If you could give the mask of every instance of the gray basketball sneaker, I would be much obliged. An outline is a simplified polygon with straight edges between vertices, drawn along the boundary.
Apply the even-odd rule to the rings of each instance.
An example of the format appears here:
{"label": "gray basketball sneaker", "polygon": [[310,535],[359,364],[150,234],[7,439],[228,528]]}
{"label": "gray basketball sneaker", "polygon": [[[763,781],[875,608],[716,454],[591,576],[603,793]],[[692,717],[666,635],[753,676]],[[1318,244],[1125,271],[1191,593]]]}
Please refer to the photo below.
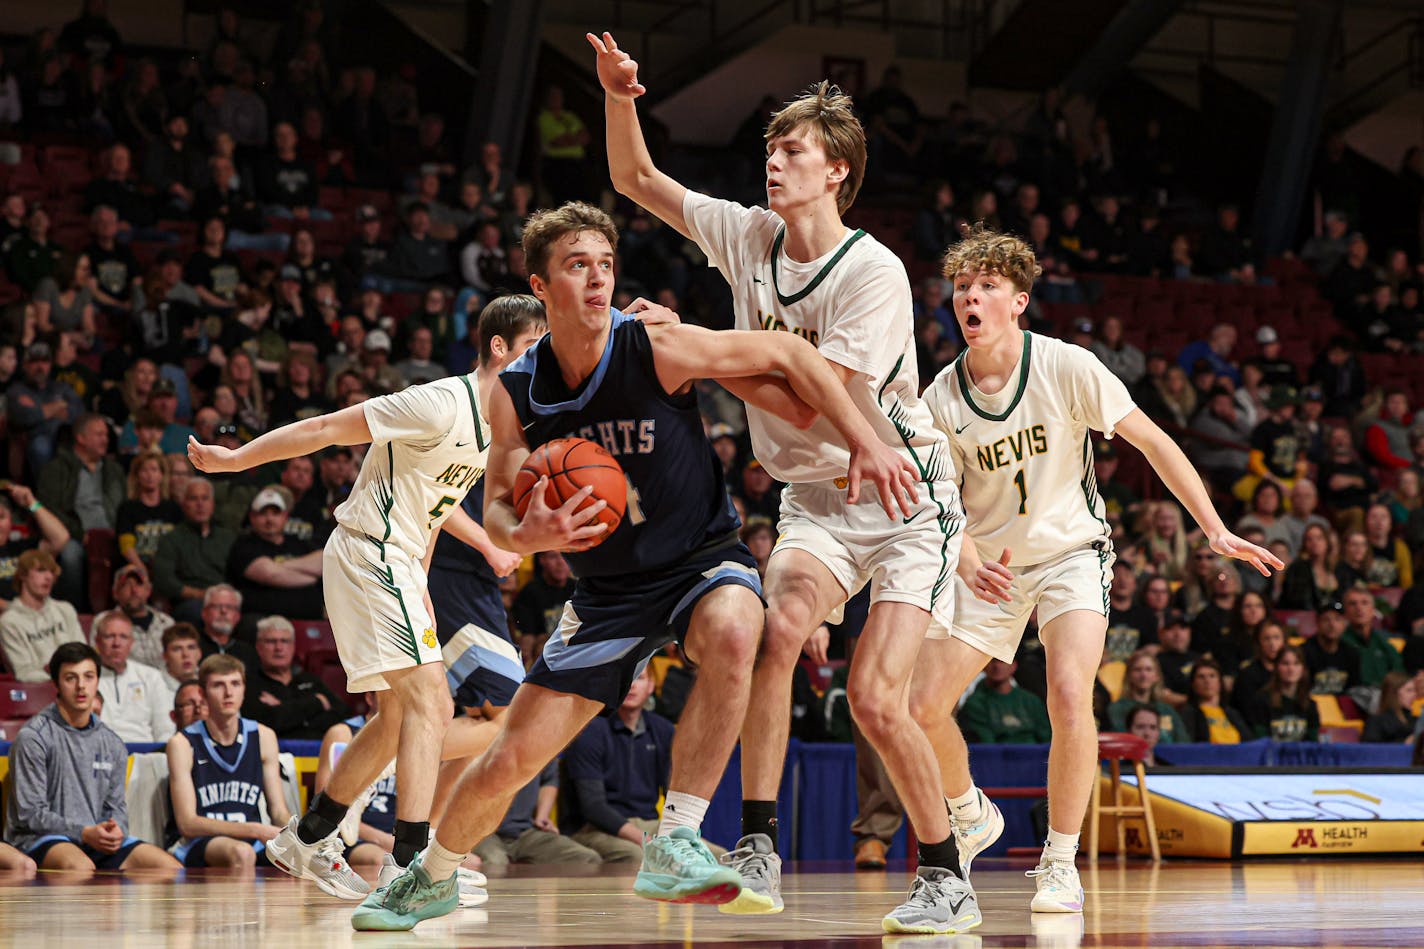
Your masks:
{"label": "gray basketball sneaker", "polygon": [[736,869],[742,878],[741,893],[732,901],[718,906],[719,912],[737,915],[772,914],[781,912],[784,907],[781,891],[781,858],[775,852],[769,837],[763,834],[752,834],[739,839],[737,847],[721,857],[721,862]]}
{"label": "gray basketball sneaker", "polygon": [[307,844],[300,840],[297,830],[300,818],[294,815],[284,829],[267,844],[266,851],[273,865],[295,877],[313,882],[326,893],[344,900],[362,900],[370,891],[370,886],[349,866],[344,857],[344,848],[338,833],[314,844]]}
{"label": "gray basketball sneaker", "polygon": [[927,934],[950,934],[967,932],[983,922],[972,885],[945,869],[930,867],[920,867],[911,885],[908,900],[882,918],[883,929],[888,933]]}

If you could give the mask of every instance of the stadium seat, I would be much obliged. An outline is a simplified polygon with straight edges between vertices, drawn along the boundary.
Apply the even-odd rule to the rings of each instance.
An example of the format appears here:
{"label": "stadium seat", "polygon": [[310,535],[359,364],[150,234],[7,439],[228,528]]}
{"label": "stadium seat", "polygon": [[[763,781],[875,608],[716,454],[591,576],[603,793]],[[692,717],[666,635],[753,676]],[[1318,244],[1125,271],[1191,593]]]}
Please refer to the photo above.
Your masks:
{"label": "stadium seat", "polygon": [[1275,612],[1277,620],[1283,624],[1289,633],[1308,638],[1314,635],[1316,628],[1316,614],[1309,610],[1280,610]]}
{"label": "stadium seat", "polygon": [[1125,675],[1125,663],[1120,659],[1100,665],[1097,675],[1098,680],[1108,692],[1112,700],[1116,701],[1120,696]]}
{"label": "stadium seat", "polygon": [[85,532],[83,541],[88,569],[88,586],[90,605],[95,613],[111,606],[113,561],[116,551],[116,533],[110,529],[92,529]]}
{"label": "stadium seat", "polygon": [[811,685],[818,695],[822,695],[829,687],[835,671],[846,664],[845,660],[839,659],[833,659],[824,664],[819,664],[807,657],[800,659],[800,664],[807,673]]}
{"label": "stadium seat", "polygon": [[324,620],[298,620],[293,623],[296,628],[295,647],[295,659],[305,665],[311,655],[318,652],[334,652],[336,648],[333,632],[330,623]]}
{"label": "stadium seat", "polygon": [[0,687],[0,719],[11,720],[27,720],[54,701],[56,697],[56,688],[50,682],[26,683],[11,681]]}
{"label": "stadium seat", "polygon": [[1354,719],[1347,718],[1337,697],[1332,695],[1313,694],[1312,698],[1316,705],[1320,720],[1321,727],[1332,726],[1350,728],[1359,731],[1363,729],[1364,722],[1358,718]]}
{"label": "stadium seat", "polygon": [[1322,726],[1319,733],[1321,742],[1340,743],[1359,743],[1361,739],[1361,731],[1355,728],[1344,726]]}

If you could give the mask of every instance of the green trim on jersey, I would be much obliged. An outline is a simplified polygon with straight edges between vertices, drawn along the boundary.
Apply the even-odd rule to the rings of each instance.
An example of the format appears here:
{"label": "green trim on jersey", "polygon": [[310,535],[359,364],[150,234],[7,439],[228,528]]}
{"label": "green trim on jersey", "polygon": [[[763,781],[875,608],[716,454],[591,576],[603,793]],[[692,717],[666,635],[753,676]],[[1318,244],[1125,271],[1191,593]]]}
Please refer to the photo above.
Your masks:
{"label": "green trim on jersey", "polygon": [[476,397],[474,390],[469,381],[468,374],[459,376],[467,391],[477,438],[477,445],[480,451],[487,451],[488,445],[485,439]]}
{"label": "green trim on jersey", "polygon": [[1106,519],[1104,510],[1101,514],[1095,500],[1100,502],[1102,498],[1098,494],[1092,447],[1091,433],[1085,433],[1083,461],[1083,474],[1080,484],[1089,512],[1102,526],[1104,537],[1111,537],[1112,530],[1111,525]]}
{"label": "green trim on jersey", "polygon": [[394,504],[393,489],[393,445],[387,441],[388,480],[386,484],[375,483],[381,514],[386,530],[380,540],[367,536],[377,548],[384,570],[368,561],[369,572],[381,587],[393,597],[400,611],[399,621],[394,615],[371,616],[372,622],[382,626],[394,644],[418,663],[421,659],[418,641],[410,621],[408,611],[401,592],[394,582],[392,567],[386,561],[385,545],[391,534],[390,512]]}
{"label": "green trim on jersey", "polygon": [[798,302],[814,291],[836,265],[840,261],[856,242],[866,235],[865,230],[857,229],[803,289],[787,297],[781,293],[777,279],[777,260],[780,255],[785,233],[784,225],[775,236],[772,247],[771,274],[773,286],[779,303],[783,306],[788,306]]}
{"label": "green trim on jersey", "polygon": [[962,395],[969,407],[980,417],[988,421],[1001,422],[1008,418],[1017,407],[1026,390],[1031,362],[1031,334],[1023,330],[1023,348],[1020,363],[1020,377],[1017,389],[1007,409],[1002,414],[996,415],[985,411],[976,404],[971,394],[965,364],[967,360],[968,349],[955,362],[956,374]]}
{"label": "green trim on jersey", "polygon": [[956,516],[952,510],[948,510],[935,494],[934,483],[943,478],[942,463],[934,456],[938,446],[932,450],[929,458],[923,463],[910,442],[917,434],[909,425],[908,413],[897,396],[894,405],[887,408],[884,402],[885,392],[902,367],[904,360],[903,353],[877,393],[877,401],[900,436],[918,471],[931,500],[938,510],[936,522],[942,534],[940,571],[931,590],[930,608],[932,612],[937,600],[951,580],[948,565],[947,551],[950,539],[958,534],[963,525],[963,519]]}

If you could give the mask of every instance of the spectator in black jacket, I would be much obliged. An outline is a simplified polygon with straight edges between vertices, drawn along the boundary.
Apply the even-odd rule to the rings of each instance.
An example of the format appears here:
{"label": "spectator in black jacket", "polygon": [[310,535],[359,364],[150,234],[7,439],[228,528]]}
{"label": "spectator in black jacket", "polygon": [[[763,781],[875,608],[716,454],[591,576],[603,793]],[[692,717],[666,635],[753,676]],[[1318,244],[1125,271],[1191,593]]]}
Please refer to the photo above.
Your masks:
{"label": "spectator in black jacket", "polygon": [[145,165],[145,180],[156,192],[159,205],[159,215],[185,219],[191,211],[197,190],[201,186],[205,172],[201,157],[189,145],[187,120],[182,114],[173,114],[166,120],[164,140],[150,144]]}
{"label": "spectator in black jacket", "polygon": [[280,616],[269,616],[257,622],[256,641],[257,667],[250,670],[242,715],[269,726],[281,740],[320,740],[328,728],[344,720],[350,713],[350,709],[317,678],[294,668],[295,632],[291,622]]}
{"label": "spectator in black jacket", "polygon": [[318,206],[319,190],[317,175],[310,163],[302,160],[297,150],[298,140],[296,130],[290,123],[281,122],[272,130],[275,153],[265,156],[259,167],[257,185],[258,196],[267,215],[276,217],[321,220],[331,220],[330,212]]}
{"label": "spectator in black jacket", "polygon": [[92,179],[85,189],[85,209],[89,212],[102,205],[107,205],[117,212],[123,230],[152,225],[154,218],[152,203],[148,196],[141,192],[136,182],[131,178],[132,164],[131,152],[126,145],[120,143],[112,146],[105,155],[102,176]]}
{"label": "spectator in black jacket", "polygon": [[397,235],[387,266],[390,275],[409,281],[424,284],[448,278],[451,270],[450,252],[447,243],[430,235],[430,214],[423,202],[410,203],[406,210],[406,228]]}
{"label": "spectator in black jacket", "polygon": [[1398,743],[1410,739],[1415,732],[1415,718],[1411,711],[1413,704],[1417,697],[1415,681],[1403,672],[1393,671],[1385,675],[1382,684],[1379,711],[1367,721],[1361,737],[1361,742]]}
{"label": "spectator in black jacket", "polygon": [[379,212],[373,205],[363,205],[356,210],[357,233],[347,245],[341,256],[339,264],[339,275],[343,297],[350,297],[362,284],[363,278],[370,274],[382,272],[391,253],[391,245],[381,239],[381,221]]}

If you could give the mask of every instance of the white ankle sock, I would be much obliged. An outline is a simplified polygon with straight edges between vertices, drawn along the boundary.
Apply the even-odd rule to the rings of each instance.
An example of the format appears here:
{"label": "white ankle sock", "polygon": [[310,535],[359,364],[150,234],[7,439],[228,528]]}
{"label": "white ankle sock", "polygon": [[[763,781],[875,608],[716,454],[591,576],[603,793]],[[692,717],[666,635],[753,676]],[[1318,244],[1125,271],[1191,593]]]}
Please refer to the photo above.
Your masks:
{"label": "white ankle sock", "polygon": [[709,806],[709,801],[683,792],[670,791],[667,795],[658,830],[660,836],[668,834],[674,827],[684,826],[699,830]]}
{"label": "white ankle sock", "polygon": [[1049,828],[1041,862],[1074,864],[1079,844],[1080,834],[1065,834],[1057,832]]}
{"label": "white ankle sock", "polygon": [[977,787],[972,782],[968,790],[965,794],[956,797],[946,798],[952,817],[957,823],[968,825],[978,824],[984,818],[984,809],[981,805],[982,797]]}
{"label": "white ankle sock", "polygon": [[436,840],[432,840],[421,858],[424,870],[433,882],[440,882],[452,876],[467,857],[467,854],[454,852],[445,848]]}

